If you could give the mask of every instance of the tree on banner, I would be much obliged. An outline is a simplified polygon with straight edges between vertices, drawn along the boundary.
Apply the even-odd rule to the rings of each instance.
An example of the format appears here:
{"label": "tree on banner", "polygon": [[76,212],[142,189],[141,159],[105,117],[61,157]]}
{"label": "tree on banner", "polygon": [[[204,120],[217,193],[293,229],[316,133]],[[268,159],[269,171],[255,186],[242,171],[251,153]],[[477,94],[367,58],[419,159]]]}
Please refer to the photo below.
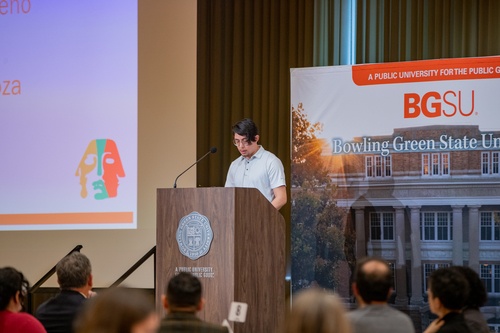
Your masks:
{"label": "tree on banner", "polygon": [[324,185],[329,183],[328,175],[328,171],[322,160],[321,155],[323,144],[322,140],[317,139],[316,134],[321,132],[323,127],[320,123],[311,124],[308,120],[301,102],[295,110],[292,106],[292,179],[292,186],[300,187],[305,186],[309,183],[312,185]]}
{"label": "tree on banner", "polygon": [[311,124],[308,120],[301,103],[295,110],[292,106],[292,187],[294,202],[292,209],[291,251],[292,257],[292,287],[293,291],[314,285],[337,290],[341,273],[349,274],[339,269],[341,262],[345,262],[344,248],[346,243],[346,236],[348,240],[353,239],[346,233],[346,222],[348,213],[346,209],[338,207],[333,199],[337,189],[331,184],[326,166],[322,155],[324,143],[315,136],[322,131],[322,123]]}

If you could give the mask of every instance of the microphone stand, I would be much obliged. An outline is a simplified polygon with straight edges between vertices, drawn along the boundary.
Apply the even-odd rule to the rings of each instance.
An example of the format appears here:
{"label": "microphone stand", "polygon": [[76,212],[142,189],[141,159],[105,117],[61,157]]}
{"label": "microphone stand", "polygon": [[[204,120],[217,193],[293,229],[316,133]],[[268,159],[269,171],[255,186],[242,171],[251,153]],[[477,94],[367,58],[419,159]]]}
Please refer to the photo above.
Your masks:
{"label": "microphone stand", "polygon": [[177,182],[178,178],[182,175],[199,162],[203,159],[208,155],[212,153],[215,153],[217,149],[214,147],[212,147],[208,152],[191,165],[185,170],[180,174],[177,177],[174,182],[173,188],[177,188]]}

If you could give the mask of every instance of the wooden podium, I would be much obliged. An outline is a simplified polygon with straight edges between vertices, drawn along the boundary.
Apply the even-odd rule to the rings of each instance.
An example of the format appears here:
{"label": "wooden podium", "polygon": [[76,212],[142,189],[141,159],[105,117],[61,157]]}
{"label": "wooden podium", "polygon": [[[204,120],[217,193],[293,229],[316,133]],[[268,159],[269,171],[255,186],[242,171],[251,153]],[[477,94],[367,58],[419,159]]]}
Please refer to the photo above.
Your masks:
{"label": "wooden podium", "polygon": [[284,320],[285,307],[285,222],[282,216],[258,190],[251,188],[178,188],[157,190],[157,238],[156,261],[156,298],[159,311],[161,306],[160,296],[164,293],[169,279],[180,271],[187,271],[199,277],[203,287],[203,296],[206,300],[205,309],[198,314],[201,319],[215,323],[222,323],[228,317],[232,301],[249,304],[245,323],[229,321],[235,333],[277,332]]}

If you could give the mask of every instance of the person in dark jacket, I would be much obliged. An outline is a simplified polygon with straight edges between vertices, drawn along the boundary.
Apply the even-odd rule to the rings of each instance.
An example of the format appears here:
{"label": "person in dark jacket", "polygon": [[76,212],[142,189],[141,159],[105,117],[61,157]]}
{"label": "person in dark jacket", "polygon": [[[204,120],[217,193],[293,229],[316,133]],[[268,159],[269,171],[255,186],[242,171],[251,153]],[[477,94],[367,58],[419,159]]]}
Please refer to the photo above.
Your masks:
{"label": "person in dark jacket", "polygon": [[162,295],[162,303],[167,313],[164,319],[161,321],[159,333],[181,333],[185,332],[196,333],[228,333],[227,327],[202,321],[195,313],[203,309],[204,303],[202,296],[202,286],[200,280],[190,273],[182,272],[170,279],[166,289],[166,294]]}
{"label": "person in dark jacket", "polygon": [[466,298],[469,292],[469,285],[465,277],[456,270],[450,267],[438,269],[430,274],[428,281],[428,301],[431,312],[439,317],[431,323],[424,333],[477,333],[470,331],[461,312],[465,304]]}
{"label": "person in dark jacket", "polygon": [[56,266],[57,281],[60,287],[59,294],[40,305],[36,311],[35,316],[43,325],[48,333],[74,333],[73,324],[76,316],[87,299],[93,295],[92,288],[93,284],[91,270],[91,265],[89,259],[82,253],[75,251],[65,257],[58,262]]}

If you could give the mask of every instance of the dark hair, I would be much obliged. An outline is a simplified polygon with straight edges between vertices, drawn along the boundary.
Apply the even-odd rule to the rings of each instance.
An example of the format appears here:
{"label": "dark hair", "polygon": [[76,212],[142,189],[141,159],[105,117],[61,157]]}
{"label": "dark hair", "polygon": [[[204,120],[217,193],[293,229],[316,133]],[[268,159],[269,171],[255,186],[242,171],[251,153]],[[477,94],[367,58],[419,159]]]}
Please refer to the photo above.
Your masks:
{"label": "dark hair", "polygon": [[[369,304],[373,301],[387,301],[392,284],[392,274],[388,265],[384,260],[376,258],[369,257],[358,261],[355,273],[354,278],[359,294],[364,301]],[[378,263],[381,265],[376,269],[365,270],[365,265],[372,262]]]}
{"label": "dark hair", "polygon": [[26,295],[29,289],[29,283],[21,272],[12,267],[5,267],[0,269],[0,310],[5,310],[10,302],[11,299],[16,296],[17,292],[19,292],[19,297],[22,305],[24,306],[23,302]]}
{"label": "dark hair", "polygon": [[170,280],[168,284],[166,294],[169,305],[174,308],[179,307],[188,307],[197,306],[201,299],[202,290],[202,286],[200,280],[192,274],[185,272],[181,272]]}
{"label": "dark hair", "polygon": [[465,305],[465,301],[469,291],[469,284],[464,276],[456,270],[449,267],[440,268],[430,274],[428,281],[428,285],[430,290],[435,298],[438,298],[444,307],[451,310],[460,310]]}
{"label": "dark hair", "polygon": [[479,276],[472,268],[463,266],[454,266],[451,268],[462,274],[466,279],[469,285],[469,292],[465,302],[465,306],[471,308],[478,309],[486,304],[487,300],[487,293],[484,285]]}
{"label": "dark hair", "polygon": [[132,327],[155,313],[154,302],[139,290],[129,289],[121,287],[106,290],[86,302],[82,311],[78,316],[75,322],[75,333],[99,333],[103,332],[110,333],[126,333],[131,332]]}
{"label": "dark hair", "polygon": [[61,289],[65,289],[78,288],[82,287],[86,285],[91,274],[91,265],[89,259],[83,254],[77,251],[75,251],[66,256],[59,261],[56,266],[56,271],[59,285]]}
{"label": "dark hair", "polygon": [[245,118],[232,126],[232,130],[233,134],[237,134],[246,137],[246,139],[254,143],[256,140],[255,136],[259,134],[258,129],[255,123],[251,119],[247,118]]}

